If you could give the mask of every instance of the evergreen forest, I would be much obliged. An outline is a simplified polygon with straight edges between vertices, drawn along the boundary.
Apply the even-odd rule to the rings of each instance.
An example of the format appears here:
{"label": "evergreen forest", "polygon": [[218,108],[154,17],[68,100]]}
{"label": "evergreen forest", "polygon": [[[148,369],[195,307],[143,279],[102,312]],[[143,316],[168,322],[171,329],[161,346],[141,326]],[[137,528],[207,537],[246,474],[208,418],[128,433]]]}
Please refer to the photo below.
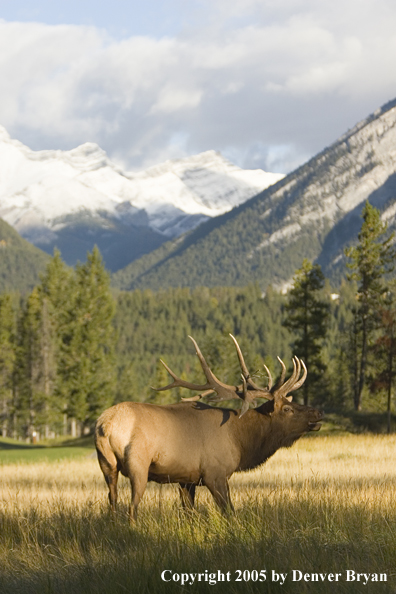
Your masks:
{"label": "evergreen forest", "polygon": [[241,372],[230,333],[238,340],[250,372],[264,387],[269,381],[263,362],[276,378],[282,369],[276,357],[282,358],[291,373],[293,355],[303,358],[308,368],[307,382],[293,397],[304,403],[320,406],[326,413],[348,416],[353,410],[387,415],[387,427],[391,430],[392,397],[396,372],[396,287],[391,278],[394,257],[393,236],[389,236],[377,210],[366,202],[358,244],[347,249],[345,256],[349,263],[348,276],[338,287],[332,287],[319,266],[306,259],[295,272],[292,288],[284,296],[268,286],[264,294],[258,283],[240,287],[182,287],[156,291],[141,289],[126,292],[113,290],[98,248],[87,255],[87,260],[73,269],[66,266],[58,251],[49,260],[40,281],[27,296],[8,291],[0,294],[0,424],[2,436],[34,441],[64,435],[75,436],[91,432],[100,413],[112,404],[126,400],[166,404],[192,394],[184,387],[157,393],[151,387],[162,387],[172,382],[160,358],[181,378],[203,384],[203,374],[189,335],[194,337],[215,375],[228,384],[240,384]]}

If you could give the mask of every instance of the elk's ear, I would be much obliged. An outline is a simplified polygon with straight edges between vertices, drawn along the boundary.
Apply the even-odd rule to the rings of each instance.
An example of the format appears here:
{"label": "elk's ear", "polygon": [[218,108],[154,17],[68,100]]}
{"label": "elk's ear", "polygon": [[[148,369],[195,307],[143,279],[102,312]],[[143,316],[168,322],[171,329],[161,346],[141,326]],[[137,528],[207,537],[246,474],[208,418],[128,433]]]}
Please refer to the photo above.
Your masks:
{"label": "elk's ear", "polygon": [[293,396],[291,395],[285,397],[290,403],[292,400]]}

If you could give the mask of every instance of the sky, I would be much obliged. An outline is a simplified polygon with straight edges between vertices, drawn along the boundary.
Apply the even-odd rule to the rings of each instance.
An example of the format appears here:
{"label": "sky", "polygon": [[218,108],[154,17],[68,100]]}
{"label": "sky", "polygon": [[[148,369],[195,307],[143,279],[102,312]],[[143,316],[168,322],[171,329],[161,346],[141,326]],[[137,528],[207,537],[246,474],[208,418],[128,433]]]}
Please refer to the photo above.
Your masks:
{"label": "sky", "polygon": [[78,0],[0,0],[0,123],[11,135],[34,150],[55,149],[69,150],[85,142],[96,142],[115,163],[127,170],[137,171],[169,159],[181,158],[208,150],[217,150],[240,167],[287,173],[333,142],[356,123],[396,96],[396,3],[392,0],[185,0]]}

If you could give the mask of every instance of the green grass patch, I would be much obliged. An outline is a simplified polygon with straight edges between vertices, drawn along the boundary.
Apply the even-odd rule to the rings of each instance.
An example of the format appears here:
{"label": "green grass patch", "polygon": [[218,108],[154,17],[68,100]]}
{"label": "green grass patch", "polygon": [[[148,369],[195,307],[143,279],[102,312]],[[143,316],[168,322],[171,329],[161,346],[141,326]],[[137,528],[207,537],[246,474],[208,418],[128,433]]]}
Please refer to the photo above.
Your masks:
{"label": "green grass patch", "polygon": [[7,438],[0,438],[0,464],[20,463],[55,462],[66,459],[77,459],[89,456],[95,454],[92,437],[86,437],[73,440],[69,438],[65,439],[61,439],[56,442],[51,442],[36,444],[31,444]]}

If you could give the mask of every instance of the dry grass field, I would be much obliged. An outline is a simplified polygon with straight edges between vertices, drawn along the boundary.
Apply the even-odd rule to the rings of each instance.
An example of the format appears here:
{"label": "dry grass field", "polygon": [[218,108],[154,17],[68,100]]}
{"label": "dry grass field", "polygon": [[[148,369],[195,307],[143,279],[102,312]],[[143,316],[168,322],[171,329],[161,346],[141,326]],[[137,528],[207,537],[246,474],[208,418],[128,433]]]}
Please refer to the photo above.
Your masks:
{"label": "dry grass field", "polygon": [[[225,519],[217,511],[206,488],[198,489],[197,512],[187,514],[181,511],[175,486],[149,485],[141,504],[138,523],[130,528],[126,515],[130,485],[121,478],[121,499],[117,515],[111,518],[107,504],[107,489],[95,458],[91,456],[58,462],[7,463],[0,466],[0,591],[4,594],[80,594],[211,592],[315,593],[396,592],[396,436],[349,435],[303,438],[289,450],[279,450],[267,464],[252,472],[235,475],[231,481],[231,491],[236,510],[236,515]],[[272,572],[287,574],[282,586]],[[355,580],[347,581],[347,570],[355,571]],[[181,574],[195,574],[186,581],[182,586]],[[340,573],[331,580],[321,574]],[[222,572],[226,581],[219,581],[218,571]]]}

